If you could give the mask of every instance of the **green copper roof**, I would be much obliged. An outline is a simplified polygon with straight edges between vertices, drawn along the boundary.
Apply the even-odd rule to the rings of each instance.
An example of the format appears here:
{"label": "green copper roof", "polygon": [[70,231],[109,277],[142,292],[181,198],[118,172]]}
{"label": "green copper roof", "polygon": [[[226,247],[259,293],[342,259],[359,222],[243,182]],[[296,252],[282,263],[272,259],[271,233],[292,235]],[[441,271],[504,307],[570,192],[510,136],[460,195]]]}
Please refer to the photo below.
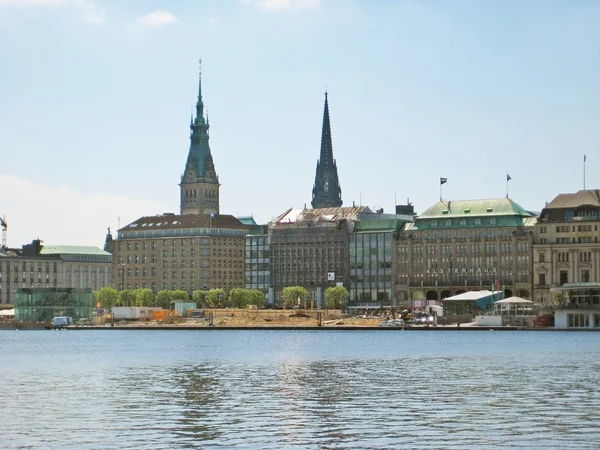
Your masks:
{"label": "green copper roof", "polygon": [[251,225],[253,226],[258,225],[252,216],[248,216],[250,217],[236,217],[242,224],[247,225]]}
{"label": "green copper roof", "polygon": [[58,245],[45,245],[40,252],[41,255],[71,254],[76,255],[92,255],[107,256],[111,256],[111,254],[97,247],[89,246]]}
{"label": "green copper roof", "polygon": [[416,219],[421,219],[465,217],[472,217],[477,216],[481,217],[504,216],[506,215],[511,216],[530,217],[532,215],[519,205],[510,199],[504,198],[497,199],[465,200],[437,202]]}
{"label": "green copper roof", "polygon": [[393,232],[399,229],[403,225],[404,221],[398,219],[394,219],[372,220],[367,219],[365,220],[361,220],[355,223],[354,230],[355,233],[366,232]]}

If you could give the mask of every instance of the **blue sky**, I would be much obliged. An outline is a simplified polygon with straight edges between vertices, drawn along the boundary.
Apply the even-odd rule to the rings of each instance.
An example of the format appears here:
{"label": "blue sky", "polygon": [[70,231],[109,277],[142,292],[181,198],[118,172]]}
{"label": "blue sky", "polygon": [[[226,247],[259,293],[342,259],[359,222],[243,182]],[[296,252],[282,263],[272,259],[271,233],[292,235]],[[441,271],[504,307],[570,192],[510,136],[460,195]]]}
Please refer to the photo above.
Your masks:
{"label": "blue sky", "polygon": [[7,215],[9,247],[17,247],[38,237],[48,244],[102,245],[107,227],[123,226],[141,216],[179,211],[179,181],[189,149],[189,118],[197,93],[198,58],[203,60],[203,97],[211,122],[211,148],[221,183],[221,214],[252,215],[263,224],[290,207],[309,205],[320,143],[324,90],[329,92],[333,144],[345,206],[360,203],[389,212],[409,198],[419,213],[439,200],[439,177],[449,178],[442,195],[449,200],[504,197],[506,173],[510,174],[509,196],[525,208],[538,211],[559,192],[574,192],[583,187],[583,155],[587,153],[586,188],[600,188],[600,3],[596,1],[475,1],[223,0],[206,1],[97,0],[0,0],[0,215]]}

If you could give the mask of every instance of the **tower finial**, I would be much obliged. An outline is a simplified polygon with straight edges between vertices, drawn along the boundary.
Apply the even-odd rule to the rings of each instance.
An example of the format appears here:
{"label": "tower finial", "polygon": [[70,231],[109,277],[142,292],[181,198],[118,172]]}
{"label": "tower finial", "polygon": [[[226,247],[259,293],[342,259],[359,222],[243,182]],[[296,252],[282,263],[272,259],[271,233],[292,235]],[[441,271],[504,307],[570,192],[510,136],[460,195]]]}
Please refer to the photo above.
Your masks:
{"label": "tower finial", "polygon": [[202,63],[202,59],[200,57],[199,62],[199,75],[203,74],[202,73],[201,67]]}

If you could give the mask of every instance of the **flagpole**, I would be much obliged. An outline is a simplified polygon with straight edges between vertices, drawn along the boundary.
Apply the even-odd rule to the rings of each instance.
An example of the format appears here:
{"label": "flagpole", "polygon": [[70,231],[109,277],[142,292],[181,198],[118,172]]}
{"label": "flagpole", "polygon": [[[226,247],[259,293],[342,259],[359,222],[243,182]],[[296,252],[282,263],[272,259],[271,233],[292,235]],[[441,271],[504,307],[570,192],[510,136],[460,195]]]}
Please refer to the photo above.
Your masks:
{"label": "flagpole", "polygon": [[584,155],[583,170],[583,188],[585,191],[586,187],[586,155]]}

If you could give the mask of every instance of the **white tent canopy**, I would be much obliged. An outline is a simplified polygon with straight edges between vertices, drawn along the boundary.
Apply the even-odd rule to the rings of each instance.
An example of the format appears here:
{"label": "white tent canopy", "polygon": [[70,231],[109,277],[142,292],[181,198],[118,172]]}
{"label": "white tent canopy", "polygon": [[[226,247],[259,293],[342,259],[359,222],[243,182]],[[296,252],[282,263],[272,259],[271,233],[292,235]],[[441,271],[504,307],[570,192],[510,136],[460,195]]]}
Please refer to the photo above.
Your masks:
{"label": "white tent canopy", "polygon": [[12,309],[0,310],[0,316],[14,316],[15,314],[15,310],[14,308]]}
{"label": "white tent canopy", "polygon": [[514,296],[506,299],[500,300],[493,303],[495,304],[528,304],[533,303],[533,301]]}

